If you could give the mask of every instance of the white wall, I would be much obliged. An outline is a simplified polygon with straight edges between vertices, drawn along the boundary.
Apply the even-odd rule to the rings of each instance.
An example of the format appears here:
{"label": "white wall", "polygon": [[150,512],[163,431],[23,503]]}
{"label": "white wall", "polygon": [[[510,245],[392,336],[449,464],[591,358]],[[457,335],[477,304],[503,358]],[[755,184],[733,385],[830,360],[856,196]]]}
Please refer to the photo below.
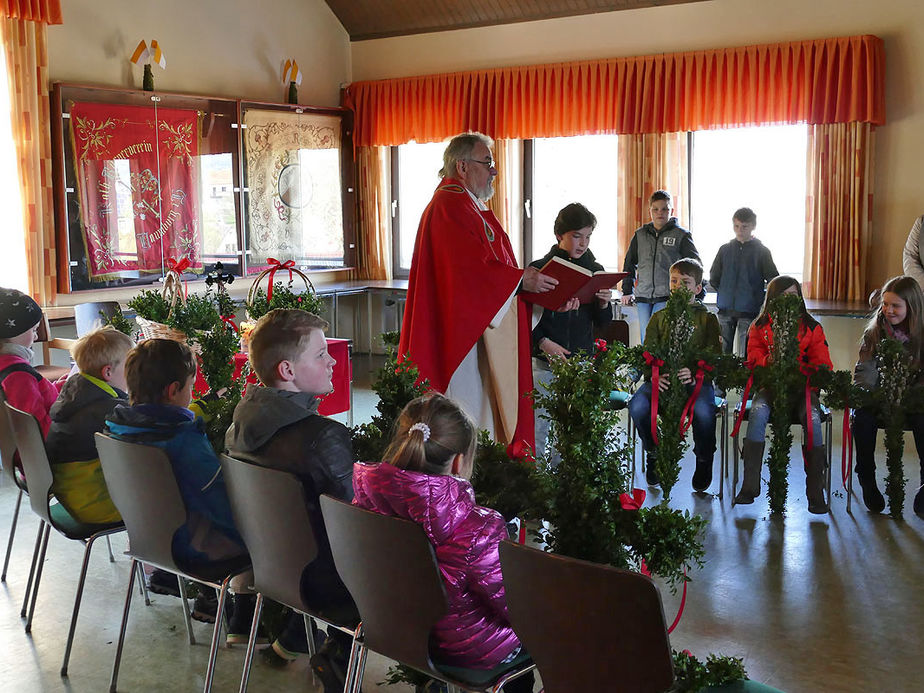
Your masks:
{"label": "white wall", "polygon": [[919,0],[772,0],[715,0],[585,16],[352,43],[353,78],[363,80],[507,66],[638,55],[871,33],[885,40],[887,124],[877,131],[874,219],[875,246],[870,258],[869,285],[880,286],[884,279],[901,272],[901,249],[914,218],[924,212],[924,192],[920,181],[924,148],[924,78],[924,3]]}
{"label": "white wall", "polygon": [[160,90],[278,102],[286,101],[287,87],[281,84],[281,61],[295,57],[305,76],[299,91],[300,103],[324,106],[339,106],[339,87],[351,78],[349,36],[323,0],[268,0],[261,2],[233,0],[62,0],[63,24],[47,28],[50,80],[140,89],[142,69],[128,61],[139,41],[157,39],[166,57],[167,70],[154,67],[155,86]]}

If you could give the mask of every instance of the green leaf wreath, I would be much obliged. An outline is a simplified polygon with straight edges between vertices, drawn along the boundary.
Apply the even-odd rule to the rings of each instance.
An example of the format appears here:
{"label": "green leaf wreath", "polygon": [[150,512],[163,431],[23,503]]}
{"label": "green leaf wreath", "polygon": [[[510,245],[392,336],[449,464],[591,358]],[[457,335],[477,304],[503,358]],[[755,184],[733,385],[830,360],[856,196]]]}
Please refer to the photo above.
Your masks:
{"label": "green leaf wreath", "polygon": [[286,284],[279,282],[274,283],[271,301],[267,299],[267,292],[261,287],[256,291],[252,301],[244,302],[250,321],[256,321],[272,309],[299,309],[321,316],[325,310],[325,302],[320,296],[307,289],[302,292],[294,292],[291,281]]}
{"label": "green leaf wreath", "polygon": [[879,343],[876,350],[879,377],[876,395],[880,420],[885,423],[885,437],[887,477],[885,489],[889,504],[889,512],[892,517],[897,519],[902,517],[907,479],[904,475],[903,467],[905,412],[904,400],[913,376],[910,356],[902,343],[892,338],[884,338]]}

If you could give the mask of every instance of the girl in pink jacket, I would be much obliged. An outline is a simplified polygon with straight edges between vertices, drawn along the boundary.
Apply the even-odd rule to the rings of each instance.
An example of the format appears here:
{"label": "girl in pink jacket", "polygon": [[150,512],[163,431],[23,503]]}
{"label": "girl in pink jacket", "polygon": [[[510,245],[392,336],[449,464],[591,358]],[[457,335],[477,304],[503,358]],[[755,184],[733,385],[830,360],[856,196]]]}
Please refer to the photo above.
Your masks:
{"label": "girl in pink jacket", "polygon": [[[475,428],[471,420],[452,400],[435,393],[410,401],[397,420],[394,437],[381,464],[355,464],[353,474],[354,504],[384,514],[409,519],[421,525],[433,545],[444,581],[448,603],[448,612],[434,627],[431,642],[433,661],[446,665],[479,669],[490,669],[511,661],[520,654],[521,645],[508,620],[498,549],[499,542],[507,536],[503,518],[497,511],[477,505],[470,481],[476,438]],[[532,689],[532,677],[527,675],[505,687],[511,691]]]}

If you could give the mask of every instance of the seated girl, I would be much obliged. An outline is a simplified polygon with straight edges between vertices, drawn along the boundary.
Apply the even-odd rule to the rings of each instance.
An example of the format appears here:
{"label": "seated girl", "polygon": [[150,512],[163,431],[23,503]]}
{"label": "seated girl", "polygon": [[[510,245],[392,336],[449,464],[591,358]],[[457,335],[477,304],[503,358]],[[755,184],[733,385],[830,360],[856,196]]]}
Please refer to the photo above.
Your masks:
{"label": "seated girl", "polygon": [[[478,669],[491,669],[513,660],[520,652],[522,646],[509,624],[497,544],[506,537],[505,522],[497,511],[478,506],[469,479],[472,473],[476,434],[473,422],[453,401],[437,393],[416,398],[406,406],[396,423],[394,437],[381,464],[355,464],[353,474],[354,504],[384,514],[405,518],[420,524],[433,545],[445,584],[449,611],[434,627],[431,640],[431,652],[434,662],[450,666]],[[532,675],[526,675],[504,687],[511,691],[532,691]]]}

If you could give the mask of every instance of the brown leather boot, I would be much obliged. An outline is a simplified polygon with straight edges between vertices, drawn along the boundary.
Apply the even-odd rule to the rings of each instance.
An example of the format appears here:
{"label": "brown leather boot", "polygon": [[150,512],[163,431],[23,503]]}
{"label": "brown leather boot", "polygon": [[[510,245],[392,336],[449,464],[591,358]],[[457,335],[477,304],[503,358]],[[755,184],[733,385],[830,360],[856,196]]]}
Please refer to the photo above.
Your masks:
{"label": "brown leather boot", "polygon": [[751,441],[746,439],[743,445],[742,453],[743,463],[743,478],[741,488],[735,499],[735,504],[751,504],[760,492],[760,481],[762,462],[765,447],[764,442]]}
{"label": "brown leather boot", "polygon": [[828,504],[825,499],[824,488],[824,481],[827,464],[825,446],[814,447],[807,451],[806,458],[806,494],[808,501],[808,509],[811,514],[823,514],[828,512]]}

